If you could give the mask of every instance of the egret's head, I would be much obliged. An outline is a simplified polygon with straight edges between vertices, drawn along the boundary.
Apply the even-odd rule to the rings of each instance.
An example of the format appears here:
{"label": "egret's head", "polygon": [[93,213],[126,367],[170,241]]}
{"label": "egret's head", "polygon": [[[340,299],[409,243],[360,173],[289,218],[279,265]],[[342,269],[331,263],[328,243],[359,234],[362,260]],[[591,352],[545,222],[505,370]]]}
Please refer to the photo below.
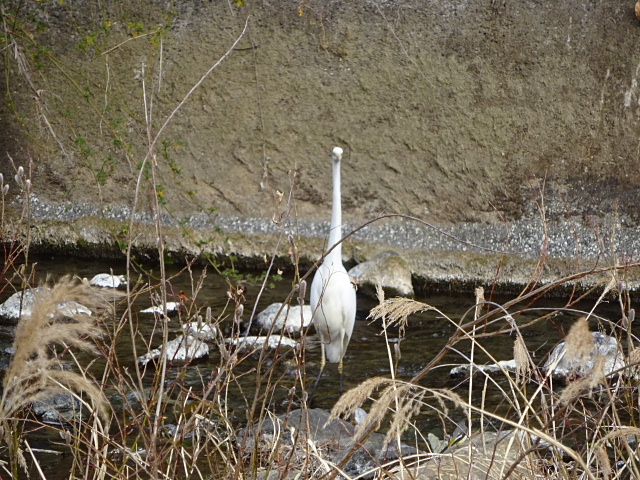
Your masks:
{"label": "egret's head", "polygon": [[336,161],[340,161],[342,157],[343,151],[343,149],[339,147],[335,147],[333,150],[333,160]]}

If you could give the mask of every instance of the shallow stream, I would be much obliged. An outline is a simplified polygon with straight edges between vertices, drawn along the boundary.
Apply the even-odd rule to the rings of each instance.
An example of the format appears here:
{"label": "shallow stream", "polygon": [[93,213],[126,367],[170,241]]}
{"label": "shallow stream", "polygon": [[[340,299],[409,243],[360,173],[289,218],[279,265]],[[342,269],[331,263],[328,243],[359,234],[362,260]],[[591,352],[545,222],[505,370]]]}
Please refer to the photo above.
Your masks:
{"label": "shallow stream", "polygon": [[[453,323],[434,310],[411,315],[399,348],[401,355],[397,362],[397,377],[408,380],[421,370],[445,345],[455,330],[454,322],[468,321],[473,317],[474,293],[443,291],[417,296],[416,300],[429,304],[449,317]],[[357,318],[352,339],[345,357],[344,389],[348,390],[375,376],[389,377],[390,373],[389,351],[394,352],[399,343],[397,327],[389,330],[389,349],[383,335],[380,321],[372,322],[366,318],[378,303],[376,299],[359,294]],[[203,267],[194,267],[179,274],[181,266],[167,266],[167,276],[171,277],[169,290],[177,296],[181,291],[200,308],[211,307],[213,316],[228,315],[234,310],[229,304],[229,281],[209,267],[202,286],[193,301],[193,287],[202,276]],[[523,335],[528,348],[537,362],[543,362],[546,355],[561,338],[573,321],[591,309],[596,300],[583,301],[571,312],[560,312],[524,330]],[[47,278],[56,279],[68,273],[87,279],[98,273],[126,274],[124,262],[110,262],[60,257],[39,258],[34,262],[36,283],[41,283]],[[258,299],[262,284],[255,280],[259,272],[242,272],[245,300],[243,318],[247,321],[257,301],[256,314],[272,303],[284,301],[292,288],[291,273],[284,271],[280,280],[272,281]],[[468,355],[471,349],[469,341],[457,344],[460,353],[449,353],[439,367],[429,374],[421,383],[430,387],[444,387],[453,389],[460,395],[466,398],[468,384],[462,379],[449,377],[450,368],[456,364],[467,363],[461,355]],[[340,395],[340,383],[336,365],[328,364],[313,400],[313,406],[330,410]],[[159,346],[161,338],[154,315],[138,313],[152,304],[147,292],[138,296],[135,301],[134,317],[143,336],[155,347]],[[543,299],[511,310],[519,326],[548,313],[556,306],[564,304],[564,298]],[[210,376],[219,363],[220,354],[213,345],[209,357],[192,363],[184,381],[196,385]],[[503,334],[481,342],[498,361],[513,358],[513,336]],[[271,406],[278,414],[288,407],[287,377],[293,382],[292,363],[282,362],[279,372],[282,376],[282,383],[273,395]],[[319,368],[320,349],[308,348],[306,355],[307,389],[311,387]],[[134,369],[135,359],[125,331],[118,350],[118,359],[122,368]],[[442,435],[442,425],[436,413],[424,412],[418,423],[420,429]],[[245,378],[244,401],[240,398],[228,398],[236,417],[242,419],[242,409],[246,407],[246,394],[256,382],[250,373]],[[614,323],[620,319],[620,307],[616,300],[599,306],[596,312]],[[144,283],[158,284],[159,265],[150,265],[134,274]],[[4,349],[12,344],[13,323],[0,324],[0,347]],[[501,393],[476,391],[473,398],[479,401],[482,394],[488,407],[501,403]],[[180,334],[180,321],[174,317],[169,323],[169,339]],[[255,366],[255,360],[249,359],[241,366],[248,372]],[[476,348],[476,362],[483,363],[489,359]],[[139,356],[147,351],[144,341],[137,340]],[[0,298],[0,303],[13,292],[6,288]],[[92,366],[99,379],[100,361]],[[493,302],[502,303],[512,298],[493,298]],[[529,310],[519,315],[514,313],[526,306]],[[232,328],[227,320],[222,326]],[[41,448],[52,448],[50,444]]]}

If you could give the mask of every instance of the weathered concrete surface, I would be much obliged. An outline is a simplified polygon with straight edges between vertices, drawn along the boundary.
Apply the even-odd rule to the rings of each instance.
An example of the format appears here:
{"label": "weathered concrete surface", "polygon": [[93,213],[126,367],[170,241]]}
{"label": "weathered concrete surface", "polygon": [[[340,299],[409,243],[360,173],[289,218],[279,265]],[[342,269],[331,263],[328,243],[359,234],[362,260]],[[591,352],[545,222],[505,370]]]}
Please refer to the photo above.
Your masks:
{"label": "weathered concrete surface", "polygon": [[[15,165],[31,165],[34,196],[31,240],[42,245],[96,252],[117,251],[131,238],[139,248],[155,250],[157,236],[153,226],[154,192],[158,194],[167,248],[186,254],[210,251],[260,258],[275,252],[281,234],[286,234],[277,251],[286,267],[290,232],[296,237],[302,260],[320,256],[330,211],[330,152],[335,144],[346,148],[343,170],[344,218],[352,228],[387,213],[411,215],[436,225],[455,239],[415,221],[397,218],[378,221],[353,235],[344,251],[346,256],[358,245],[363,260],[389,248],[402,252],[418,278],[452,281],[526,283],[532,278],[550,281],[575,270],[633,260],[638,254],[639,193],[640,27],[631,2],[600,0],[570,2],[479,0],[334,1],[276,2],[248,0],[243,8],[231,2],[180,2],[169,11],[163,2],[68,2],[6,3],[3,77],[9,79],[0,111],[0,171],[12,179]],[[148,145],[183,98],[241,34],[247,21],[248,28],[234,51],[201,83],[163,131],[149,157]],[[8,217],[20,214],[16,184],[10,185]],[[548,255],[545,269],[534,273],[540,253]],[[132,211],[142,223],[128,229]],[[639,278],[632,269],[626,278]]]}

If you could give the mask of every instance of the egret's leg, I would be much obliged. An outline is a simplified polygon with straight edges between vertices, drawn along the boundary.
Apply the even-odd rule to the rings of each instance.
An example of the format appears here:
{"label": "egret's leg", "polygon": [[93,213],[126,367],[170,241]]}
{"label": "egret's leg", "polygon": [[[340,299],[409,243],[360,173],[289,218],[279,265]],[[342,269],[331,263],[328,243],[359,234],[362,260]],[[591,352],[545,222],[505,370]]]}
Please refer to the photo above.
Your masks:
{"label": "egret's leg", "polygon": [[320,380],[320,378],[324,369],[326,361],[325,351],[325,347],[324,343],[321,343],[321,363],[319,372],[317,377],[314,383],[311,394],[309,397],[308,404],[310,406],[312,405],[312,401],[315,395],[316,390]]}
{"label": "egret's leg", "polygon": [[338,365],[339,379],[339,393],[342,394],[343,392],[343,360],[341,359]]}

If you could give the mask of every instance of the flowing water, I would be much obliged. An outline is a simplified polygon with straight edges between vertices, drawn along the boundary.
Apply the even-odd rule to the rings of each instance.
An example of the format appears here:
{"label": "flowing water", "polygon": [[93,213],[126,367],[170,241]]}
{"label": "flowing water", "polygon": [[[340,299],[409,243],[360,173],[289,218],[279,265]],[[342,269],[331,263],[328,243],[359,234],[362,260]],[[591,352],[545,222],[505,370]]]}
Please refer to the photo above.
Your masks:
{"label": "flowing water", "polygon": [[[349,389],[374,376],[390,377],[390,350],[397,361],[397,377],[408,380],[421,370],[444,346],[456,329],[453,322],[468,321],[473,317],[474,292],[443,291],[415,298],[438,309],[412,315],[400,341],[398,328],[390,329],[386,340],[379,321],[373,322],[367,319],[371,309],[377,305],[378,300],[359,294],[357,317],[352,339],[344,360],[344,390]],[[596,301],[588,301],[579,305],[574,312],[561,312],[524,330],[524,338],[536,361],[540,362],[560,339],[570,324],[584,312],[590,309]],[[96,274],[112,271],[116,274],[125,274],[125,263],[88,260],[63,257],[38,258],[35,264],[35,277],[38,282],[68,274],[89,278]],[[244,272],[245,302],[244,318],[248,319],[257,301],[257,313],[273,302],[282,302],[291,290],[291,277],[284,271],[283,278],[264,290],[258,299],[261,283],[249,280],[257,276],[256,272]],[[234,310],[229,305],[229,282],[210,267],[195,301],[200,307],[211,307],[214,318]],[[471,345],[468,341],[456,345],[457,352],[450,352],[437,368],[421,381],[424,386],[454,388],[461,396],[466,397],[467,382],[449,376],[452,364],[468,363],[462,358],[470,353]],[[331,409],[340,394],[340,382],[336,366],[328,363],[313,401],[315,407]],[[152,304],[148,293],[136,297],[134,317],[140,332],[155,347],[160,345],[160,337],[153,315],[138,313]],[[191,298],[194,285],[202,275],[202,267],[195,267],[178,275],[181,268],[177,266],[167,266],[167,274],[171,277],[169,290],[176,294],[181,291]],[[214,347],[207,359],[194,362],[185,381],[196,385],[203,378],[208,378],[219,363],[219,354]],[[481,342],[498,361],[513,358],[513,336],[503,334],[486,340]],[[283,375],[282,386],[274,395],[272,406],[276,411],[286,408],[288,400],[287,377],[293,384],[292,363],[284,363],[279,373]],[[553,306],[563,304],[561,299],[538,300],[528,311],[515,317],[520,325],[549,312]],[[309,389],[319,368],[320,349],[316,347],[308,350],[306,354],[307,385]],[[135,361],[130,342],[123,338],[118,349],[118,358],[121,366],[133,371]],[[420,417],[419,428],[442,435],[441,425],[436,413],[427,411]],[[598,306],[599,314],[614,322],[619,321],[620,309],[616,301]],[[11,346],[14,323],[0,324],[0,348]],[[150,265],[140,277],[142,281],[157,284],[159,265]],[[500,402],[502,393],[490,390],[483,400],[488,404]],[[174,319],[170,321],[170,339],[180,334],[179,321]],[[232,408],[242,410],[245,405],[241,398],[229,398]],[[136,343],[139,355],[147,352],[145,342],[140,338]],[[476,349],[476,363],[488,361],[487,355]],[[244,393],[249,392],[255,380],[248,374]],[[241,367],[248,371],[255,366],[250,359]],[[5,289],[0,298],[0,303],[11,293],[10,289]],[[474,401],[482,401],[483,392],[474,393]],[[503,303],[511,298],[494,298],[495,303]],[[95,373],[101,366],[98,361],[92,368]]]}

